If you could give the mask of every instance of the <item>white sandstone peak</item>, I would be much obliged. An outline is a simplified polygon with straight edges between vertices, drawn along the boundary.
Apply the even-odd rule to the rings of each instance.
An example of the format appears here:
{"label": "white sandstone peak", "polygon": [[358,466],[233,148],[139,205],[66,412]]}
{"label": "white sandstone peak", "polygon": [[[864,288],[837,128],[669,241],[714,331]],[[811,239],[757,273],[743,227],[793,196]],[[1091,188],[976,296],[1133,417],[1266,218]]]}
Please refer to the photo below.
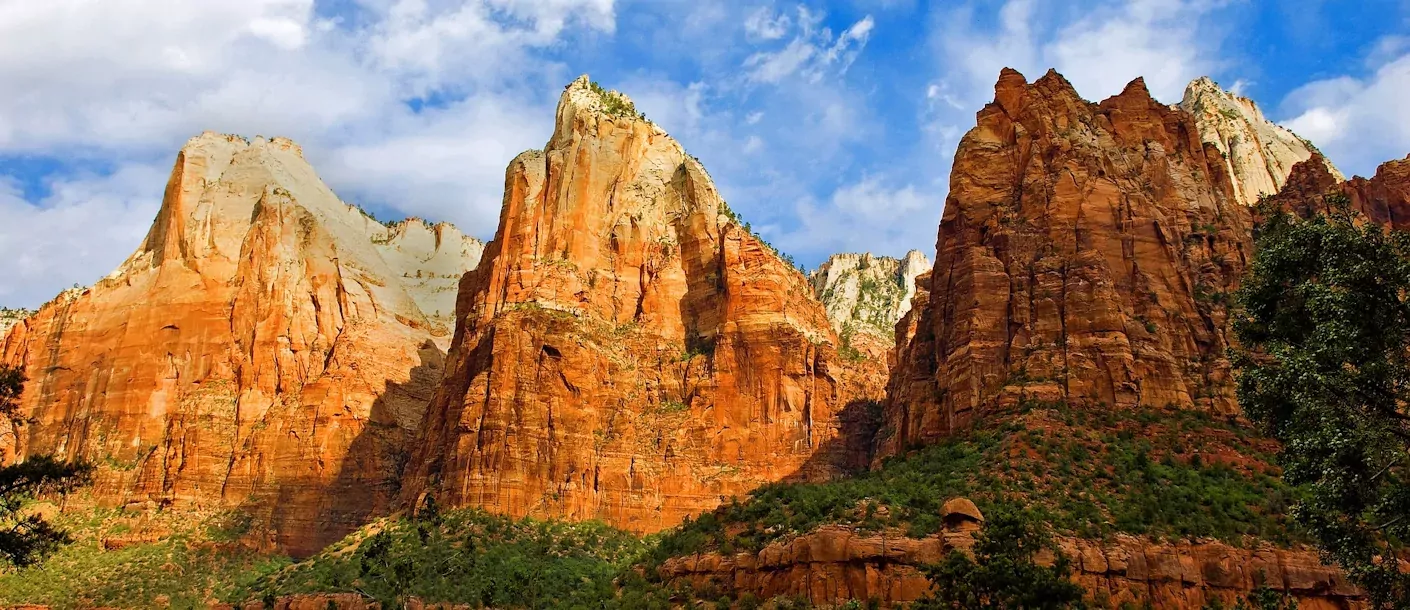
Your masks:
{"label": "white sandstone peak", "polygon": [[[1226,91],[1208,77],[1201,77],[1189,83],[1179,107],[1195,116],[1202,140],[1214,145],[1223,156],[1240,202],[1251,206],[1264,194],[1274,194],[1282,187],[1295,164],[1311,157],[1316,147],[1289,130],[1268,120],[1252,100]],[[1328,169],[1339,179],[1343,179],[1341,173],[1327,160]]]}

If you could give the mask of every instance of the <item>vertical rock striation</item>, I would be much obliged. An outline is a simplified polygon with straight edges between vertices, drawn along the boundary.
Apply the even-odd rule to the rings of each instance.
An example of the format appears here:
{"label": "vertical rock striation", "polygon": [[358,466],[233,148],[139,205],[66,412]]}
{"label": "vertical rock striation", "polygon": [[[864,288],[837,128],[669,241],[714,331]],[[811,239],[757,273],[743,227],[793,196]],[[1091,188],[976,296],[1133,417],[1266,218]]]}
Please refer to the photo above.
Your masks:
{"label": "vertical rock striation", "polygon": [[158,215],[144,243],[116,271],[87,290],[66,292],[10,332],[3,343],[3,361],[24,367],[29,377],[22,408],[34,421],[22,429],[12,450],[19,456],[48,453],[89,459],[101,467],[95,490],[101,501],[183,507],[242,508],[268,526],[270,541],[295,554],[312,551],[350,531],[371,514],[386,507],[397,490],[405,448],[440,377],[449,326],[422,308],[450,300],[436,284],[474,265],[478,250],[456,231],[410,222],[388,228],[341,201],[320,181],[295,144],[285,139],[245,139],[208,133],[192,139],[179,153]]}
{"label": "vertical rock striation", "polygon": [[[1278,193],[1295,164],[1310,158],[1317,152],[1313,145],[1285,128],[1267,120],[1253,101],[1224,90],[1207,77],[1201,77],[1188,84],[1179,108],[1193,115],[1201,138],[1216,147],[1224,159],[1225,171],[1233,184],[1235,194],[1243,205],[1255,205],[1261,196]],[[1323,163],[1330,174],[1341,180],[1341,175],[1331,163],[1323,159]]]}
{"label": "vertical rock striation", "polygon": [[1107,404],[1115,408],[1169,404],[1230,412],[1236,410],[1227,359],[1225,296],[1232,290],[1250,251],[1250,216],[1233,189],[1218,149],[1203,143],[1193,116],[1153,101],[1140,78],[1100,105],[1084,101],[1064,78],[1052,71],[1030,85],[1017,71],[1005,69],[996,85],[995,100],[977,114],[978,124],[959,143],[939,234],[934,272],[920,278],[913,308],[898,325],[898,361],[891,378],[880,455],[894,454],[969,424],[983,408],[1030,398]]}
{"label": "vertical rock striation", "polygon": [[851,458],[838,435],[850,388],[826,315],[803,276],[735,222],[704,169],[660,128],[638,116],[626,95],[604,91],[583,77],[568,86],[559,102],[554,133],[544,150],[521,153],[508,167],[500,224],[480,266],[460,283],[458,322],[443,381],[427,414],[422,438],[416,443],[403,500],[410,505],[430,494],[440,505],[479,506],[500,513],[603,520],[639,532],[660,530],[767,481],[830,476]]}

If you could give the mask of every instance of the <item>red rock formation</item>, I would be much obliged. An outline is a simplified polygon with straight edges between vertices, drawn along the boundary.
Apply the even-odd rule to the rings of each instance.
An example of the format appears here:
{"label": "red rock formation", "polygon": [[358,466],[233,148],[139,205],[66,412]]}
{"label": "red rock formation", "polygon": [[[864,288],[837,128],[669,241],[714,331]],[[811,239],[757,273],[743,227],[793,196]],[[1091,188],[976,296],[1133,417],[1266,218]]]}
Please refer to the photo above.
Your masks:
{"label": "red rock formation", "polygon": [[1375,175],[1369,179],[1357,176],[1343,182],[1327,169],[1318,155],[1295,165],[1286,185],[1272,200],[1274,204],[1301,214],[1327,211],[1328,205],[1324,195],[1336,192],[1346,196],[1353,210],[1360,212],[1373,221],[1397,230],[1410,230],[1410,158],[1389,161],[1379,166]]}
{"label": "red rock formation", "polygon": [[[87,290],[66,292],[10,332],[3,345],[3,362],[24,367],[29,378],[21,407],[35,421],[21,429],[13,456],[48,453],[85,458],[101,466],[94,492],[102,503],[244,508],[270,527],[273,542],[294,553],[310,552],[341,536],[390,503],[404,459],[404,444],[419,423],[442,369],[435,318],[424,314],[401,278],[420,272],[388,265],[387,258],[404,245],[405,225],[389,229],[339,201],[317,177],[292,142],[205,134],[190,141],[178,157],[158,216],[144,243],[117,271]],[[441,232],[454,253],[474,249],[451,244],[464,238]],[[433,257],[433,269],[444,273],[445,257]]]}
{"label": "red rock formation", "polygon": [[[1058,546],[1073,560],[1074,580],[1088,589],[1090,601],[1103,608],[1142,607],[1148,600],[1153,608],[1201,608],[1216,597],[1227,608],[1261,585],[1294,595],[1303,609],[1329,610],[1367,607],[1359,591],[1337,570],[1321,564],[1316,551],[1236,548],[1220,543],[1153,543],[1123,535],[1108,542],[1058,538]],[[713,553],[670,559],[658,570],[667,582],[704,587],[711,585],[740,594],[751,593],[761,600],[779,596],[800,596],[818,605],[840,604],[848,600],[876,600],[888,607],[900,606],[926,595],[931,585],[917,567],[937,562],[953,549],[972,545],[972,533],[955,532],[920,539],[861,532],[846,527],[826,526],[804,536],[767,546],[757,553],[723,556]]]}
{"label": "red rock formation", "polygon": [[1224,296],[1232,290],[1251,247],[1249,212],[1237,202],[1219,154],[1201,143],[1193,116],[1154,101],[1139,78],[1116,96],[1096,105],[1082,100],[1068,82],[1053,71],[1031,84],[1013,70],[1004,70],[997,84],[995,100],[978,113],[978,125],[963,138],[957,152],[937,243],[937,260],[927,285],[920,285],[915,305],[898,326],[899,361],[891,377],[880,454],[892,454],[968,425],[982,408],[1027,397],[1108,404],[1119,408],[1170,403],[1229,412],[1236,410],[1225,349]]}
{"label": "red rock formation", "polygon": [[600,519],[640,533],[662,529],[766,482],[793,477],[824,477],[836,473],[846,443],[837,443],[839,415],[849,399],[833,332],[805,277],[736,223],[702,167],[660,128],[636,115],[627,97],[595,88],[584,77],[568,86],[558,106],[555,131],[545,150],[522,153],[509,167],[499,228],[482,264],[462,280],[456,331],[446,376],[430,408],[403,498],[408,503],[429,492],[441,506],[479,506],[505,514]]}

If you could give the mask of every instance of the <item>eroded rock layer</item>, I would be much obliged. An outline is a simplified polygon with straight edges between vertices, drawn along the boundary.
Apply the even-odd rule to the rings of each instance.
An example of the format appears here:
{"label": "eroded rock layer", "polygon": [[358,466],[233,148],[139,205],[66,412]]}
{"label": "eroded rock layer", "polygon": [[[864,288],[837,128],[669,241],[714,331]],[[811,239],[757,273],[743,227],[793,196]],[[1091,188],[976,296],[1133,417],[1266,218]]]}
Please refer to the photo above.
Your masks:
{"label": "eroded rock layer", "polygon": [[[1226,172],[1232,183],[1236,197],[1245,205],[1254,205],[1262,195],[1272,195],[1279,192],[1295,164],[1310,158],[1316,153],[1315,147],[1287,129],[1268,120],[1252,100],[1224,90],[1206,76],[1191,82],[1187,87],[1179,108],[1193,115],[1203,141],[1213,144],[1223,158]],[[1318,155],[1320,161],[1338,181],[1342,176],[1331,163]]]}
{"label": "eroded rock layer", "polygon": [[[1322,564],[1315,550],[1241,549],[1221,543],[1156,543],[1128,536],[1119,536],[1107,542],[1059,537],[1055,542],[1072,561],[1074,579],[1088,591],[1088,600],[1100,608],[1147,607],[1176,609],[1233,606],[1256,588],[1265,587],[1293,596],[1301,609],[1336,610],[1367,607],[1361,592],[1338,570]],[[874,600],[887,607],[902,607],[928,594],[931,584],[917,568],[941,561],[951,550],[972,545],[972,533],[956,532],[920,539],[861,532],[846,527],[829,526],[789,541],[771,544],[759,552],[724,556],[713,553],[670,559],[658,570],[667,582],[753,594],[756,598],[801,597],[817,605],[843,604],[848,600]]]}
{"label": "eroded rock layer", "polygon": [[898,362],[891,377],[879,455],[893,454],[968,425],[982,408],[1029,399],[1103,403],[1114,408],[1171,404],[1229,412],[1236,411],[1228,364],[1225,303],[1250,252],[1250,215],[1233,191],[1223,159],[1213,145],[1204,145],[1193,116],[1154,101],[1139,78],[1120,94],[1097,105],[1083,100],[1065,79],[1053,71],[1031,84],[1013,70],[1004,70],[997,84],[995,100],[978,113],[978,125],[961,139],[938,237],[935,271],[920,278],[913,308],[898,325]]}
{"label": "eroded rock layer", "polygon": [[242,508],[268,527],[269,541],[295,554],[312,551],[350,531],[371,514],[386,507],[397,490],[405,448],[440,377],[451,322],[421,308],[446,299],[442,291],[421,292],[473,266],[478,252],[460,233],[411,221],[388,228],[336,198],[289,140],[244,139],[207,133],[191,140],[178,155],[159,214],[143,244],[119,269],[87,290],[66,292],[10,331],[3,344],[4,362],[25,367],[28,377],[22,409],[34,422],[21,428],[13,455],[48,453],[85,458],[101,466],[95,491],[103,503]]}
{"label": "eroded rock layer", "polygon": [[638,116],[626,96],[602,90],[581,77],[566,89],[558,106],[555,131],[545,150],[522,153],[508,168],[500,226],[482,264],[461,283],[457,327],[446,376],[428,412],[423,438],[417,442],[403,500],[411,505],[430,494],[439,505],[480,506],[500,513],[604,520],[636,532],[660,530],[767,481],[830,476],[846,465],[866,461],[837,439],[849,401],[881,388],[854,380],[836,356],[836,337],[804,277],[734,221],[703,168],[660,128]]}

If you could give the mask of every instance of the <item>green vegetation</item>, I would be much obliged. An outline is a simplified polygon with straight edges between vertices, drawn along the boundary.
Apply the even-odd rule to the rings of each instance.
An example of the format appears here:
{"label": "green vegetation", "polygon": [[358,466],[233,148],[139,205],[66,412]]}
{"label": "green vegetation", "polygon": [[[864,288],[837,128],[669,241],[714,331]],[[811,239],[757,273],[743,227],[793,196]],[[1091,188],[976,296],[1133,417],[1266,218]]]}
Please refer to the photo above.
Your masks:
{"label": "green vegetation", "polygon": [[1410,607],[1410,575],[1400,572],[1392,558],[1410,536],[1410,363],[1410,234],[1386,231],[1375,223],[1363,222],[1352,213],[1346,196],[1329,194],[1324,202],[1329,212],[1300,220],[1264,199],[1259,210],[1265,220],[1259,228],[1255,258],[1235,300],[1241,308],[1233,324],[1240,344],[1248,350],[1234,353],[1240,405],[1285,447],[1279,458],[1285,469],[1284,479],[1304,492],[1290,514],[1380,607]]}
{"label": "green vegetation", "polygon": [[[29,457],[24,461],[0,468],[0,561],[18,567],[28,566],[40,561],[73,539],[66,531],[52,523],[41,514],[29,509],[37,496],[66,494],[91,482],[93,466],[84,462],[64,462],[42,455]],[[19,401],[26,379],[22,369],[0,365],[0,425],[6,426],[2,433],[16,437],[26,422],[20,411]]]}
{"label": "green vegetation", "polygon": [[637,111],[633,103],[618,92],[605,90],[599,83],[592,81],[589,88],[596,94],[603,105],[603,110],[608,114],[615,117],[622,118],[646,120],[645,114]]}
{"label": "green vegetation", "polygon": [[[86,608],[91,607],[148,608],[166,605],[176,608],[205,607],[207,600],[230,597],[257,579],[288,563],[286,558],[264,556],[236,542],[248,521],[238,516],[218,515],[192,526],[183,526],[184,520],[176,518],[141,519],[112,509],[61,514],[56,520],[76,533],[78,540],[47,559],[44,563],[0,574],[0,605],[21,604],[41,604],[56,608]],[[132,544],[113,542],[130,536]],[[152,528],[147,536],[138,535],[144,528]]]}
{"label": "green vegetation", "polygon": [[[623,576],[647,545],[632,535],[596,522],[578,523],[507,518],[472,509],[443,512],[423,509],[416,519],[383,519],[325,550],[322,554],[269,576],[250,589],[251,596],[257,599],[302,592],[350,592],[377,600],[387,608],[401,608],[412,595],[428,602],[447,601],[485,607],[525,607],[532,608],[601,607],[610,602],[648,607],[657,594],[641,580]],[[619,603],[615,581],[621,577],[628,586]]]}
{"label": "green vegetation", "polygon": [[[955,549],[939,564],[924,567],[922,571],[934,586],[934,592],[911,606],[914,610],[987,609],[1013,609],[1056,610],[1085,607],[1083,601],[1084,589],[1070,580],[1072,569],[1070,559],[1056,549],[1045,527],[1035,514],[1011,510],[1001,510],[991,513],[973,548],[973,557]],[[1055,552],[1054,565],[1042,568],[1034,560],[1040,549]]]}
{"label": "green vegetation", "polygon": [[995,425],[939,442],[887,461],[883,468],[845,479],[823,483],[767,485],[665,534],[653,554],[655,561],[712,547],[729,551],[757,549],[773,541],[805,533],[827,523],[851,524],[866,529],[898,528],[916,538],[940,531],[940,506],[951,497],[969,497],[987,512],[1012,505],[1029,506],[1058,531],[1093,538],[1121,532],[1164,538],[1212,537],[1241,545],[1249,536],[1288,543],[1290,535],[1283,512],[1290,496],[1264,452],[1270,443],[1249,437],[1249,431],[1237,422],[1200,412],[1165,409],[1122,410],[1105,407],[1080,408],[1057,404],[1029,403],[1009,414],[985,414]]}

